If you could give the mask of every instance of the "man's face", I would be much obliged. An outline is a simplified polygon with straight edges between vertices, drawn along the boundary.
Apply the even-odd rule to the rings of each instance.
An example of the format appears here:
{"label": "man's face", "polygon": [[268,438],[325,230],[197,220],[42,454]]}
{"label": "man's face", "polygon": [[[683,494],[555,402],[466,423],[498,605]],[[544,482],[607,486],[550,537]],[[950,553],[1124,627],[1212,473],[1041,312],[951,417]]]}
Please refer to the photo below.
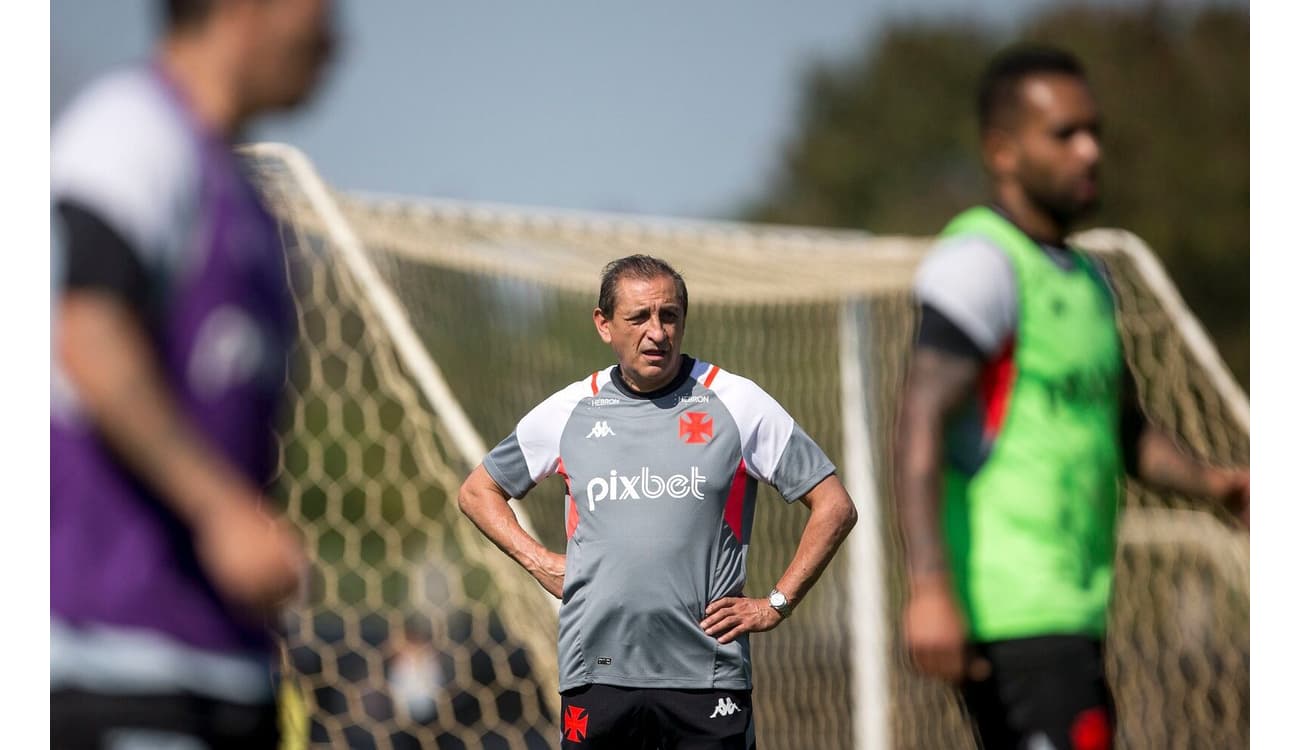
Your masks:
{"label": "man's face", "polygon": [[1065,226],[1088,214],[1098,204],[1098,177],[1102,152],[1099,140],[1099,112],[1087,84],[1072,76],[1059,74],[1029,76],[1021,84],[1019,114],[1007,146],[1010,177],[1019,183],[1028,199]]}
{"label": "man's face", "polygon": [[653,391],[668,384],[676,375],[680,366],[681,343],[685,328],[685,315],[672,278],[665,274],[648,279],[632,277],[620,278],[616,285],[615,304],[612,316],[606,317],[598,307],[593,314],[596,327],[602,339],[614,350],[624,376],[632,387],[639,392]]}
{"label": "man's face", "polygon": [[246,84],[250,89],[250,98],[263,110],[292,108],[304,102],[314,89],[335,47],[330,0],[265,0],[252,4],[244,25],[247,37]]}

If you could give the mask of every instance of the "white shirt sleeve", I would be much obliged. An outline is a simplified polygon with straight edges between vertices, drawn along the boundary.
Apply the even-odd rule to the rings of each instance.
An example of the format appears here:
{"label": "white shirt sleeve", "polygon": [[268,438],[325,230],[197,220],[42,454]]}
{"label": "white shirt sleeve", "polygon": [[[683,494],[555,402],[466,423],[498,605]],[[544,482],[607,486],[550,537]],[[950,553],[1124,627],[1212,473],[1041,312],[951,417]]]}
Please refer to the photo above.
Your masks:
{"label": "white shirt sleeve", "polygon": [[74,101],[51,132],[51,191],[53,200],[76,202],[113,228],[149,267],[177,263],[186,250],[198,205],[198,155],[190,134],[160,85],[147,70],[125,70],[110,75],[96,83]]}
{"label": "white shirt sleeve", "polygon": [[483,466],[497,484],[515,498],[523,497],[533,486],[555,473],[559,466],[562,433],[581,398],[593,396],[590,378],[574,383],[549,397],[535,407],[519,421],[515,430],[485,456]]}
{"label": "white shirt sleeve", "polygon": [[789,413],[771,396],[755,383],[745,378],[721,370],[711,386],[737,424],[741,442],[741,457],[750,475],[776,488],[789,503],[800,499],[820,481],[834,472],[835,468],[828,457],[798,425]]}
{"label": "white shirt sleeve", "polygon": [[987,355],[994,356],[1015,332],[1018,321],[1018,306],[1016,276],[1010,260],[1002,250],[984,238],[976,236],[963,236],[942,240],[921,264],[913,284],[913,291],[917,301],[934,307],[960,329]]}

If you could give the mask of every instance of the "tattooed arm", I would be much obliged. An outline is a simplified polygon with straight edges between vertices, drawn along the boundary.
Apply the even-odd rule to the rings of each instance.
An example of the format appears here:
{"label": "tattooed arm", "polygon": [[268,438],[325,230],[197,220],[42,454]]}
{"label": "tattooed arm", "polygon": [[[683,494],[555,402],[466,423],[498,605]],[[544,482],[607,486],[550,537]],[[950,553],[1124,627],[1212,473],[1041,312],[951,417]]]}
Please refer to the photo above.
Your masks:
{"label": "tattooed arm", "polygon": [[902,395],[895,455],[895,488],[897,511],[905,548],[909,588],[908,602],[904,614],[904,635],[914,662],[920,672],[951,681],[960,680],[966,669],[964,652],[966,627],[952,591],[941,524],[943,445],[944,424],[947,417],[973,394],[982,368],[979,360],[922,346],[915,350]]}

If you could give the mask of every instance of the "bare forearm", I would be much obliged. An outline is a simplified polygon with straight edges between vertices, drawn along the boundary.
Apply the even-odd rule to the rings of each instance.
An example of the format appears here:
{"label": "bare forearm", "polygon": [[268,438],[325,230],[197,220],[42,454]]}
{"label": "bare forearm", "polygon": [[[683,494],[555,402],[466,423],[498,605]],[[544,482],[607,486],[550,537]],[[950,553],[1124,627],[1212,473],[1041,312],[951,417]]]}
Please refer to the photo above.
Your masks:
{"label": "bare forearm", "polygon": [[916,350],[902,395],[895,454],[895,492],[900,530],[902,534],[909,580],[913,587],[937,582],[946,586],[948,571],[947,553],[941,526],[943,446],[945,416],[971,395],[980,372],[980,363],[970,359],[924,348]]}
{"label": "bare forearm", "polygon": [[857,511],[838,479],[833,476],[823,481],[805,501],[812,509],[791,562],[775,587],[795,603],[801,600],[817,581],[845,538],[857,521]]}
{"label": "bare forearm", "polygon": [[122,303],[91,293],[70,294],[61,304],[58,350],[63,367],[75,385],[82,404],[112,449],[186,521],[195,525],[218,503],[229,502],[232,496],[259,497],[261,493],[205,441],[177,406],[157,364],[155,354],[136,318]]}
{"label": "bare forearm", "polygon": [[928,426],[905,423],[902,428],[895,480],[899,522],[904,544],[905,558],[910,581],[915,582],[927,580],[946,575],[948,569],[946,551],[940,524],[941,490],[940,457],[937,430]]}
{"label": "bare forearm", "polygon": [[497,489],[483,467],[479,466],[463,484],[458,497],[459,508],[490,541],[534,576],[538,571],[546,569],[548,561],[554,554],[522,528],[505,495]]}
{"label": "bare forearm", "polygon": [[1180,449],[1170,436],[1157,428],[1149,426],[1143,431],[1138,444],[1138,478],[1156,488],[1196,497],[1208,497],[1217,498],[1223,490],[1218,480],[1217,470]]}

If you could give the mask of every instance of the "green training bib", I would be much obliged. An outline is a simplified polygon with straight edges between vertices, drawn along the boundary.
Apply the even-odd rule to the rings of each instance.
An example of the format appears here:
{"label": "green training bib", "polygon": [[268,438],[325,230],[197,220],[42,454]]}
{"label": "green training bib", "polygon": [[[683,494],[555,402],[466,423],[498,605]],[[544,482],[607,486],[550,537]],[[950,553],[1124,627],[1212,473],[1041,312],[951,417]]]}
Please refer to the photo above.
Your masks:
{"label": "green training bib", "polygon": [[980,397],[985,419],[985,440],[991,442],[987,458],[972,474],[947,463],[944,474],[944,525],[956,593],[967,615],[973,640],[985,641],[1053,634],[1103,634],[1113,573],[1115,525],[1122,470],[1118,430],[1123,357],[1109,288],[1091,261],[1073,248],[1074,268],[1065,271],[1016,226],[989,208],[978,207],[961,213],[945,229],[942,236],[979,235],[1003,249],[1015,270],[1020,315],[1015,339],[1005,361],[991,363]]}

